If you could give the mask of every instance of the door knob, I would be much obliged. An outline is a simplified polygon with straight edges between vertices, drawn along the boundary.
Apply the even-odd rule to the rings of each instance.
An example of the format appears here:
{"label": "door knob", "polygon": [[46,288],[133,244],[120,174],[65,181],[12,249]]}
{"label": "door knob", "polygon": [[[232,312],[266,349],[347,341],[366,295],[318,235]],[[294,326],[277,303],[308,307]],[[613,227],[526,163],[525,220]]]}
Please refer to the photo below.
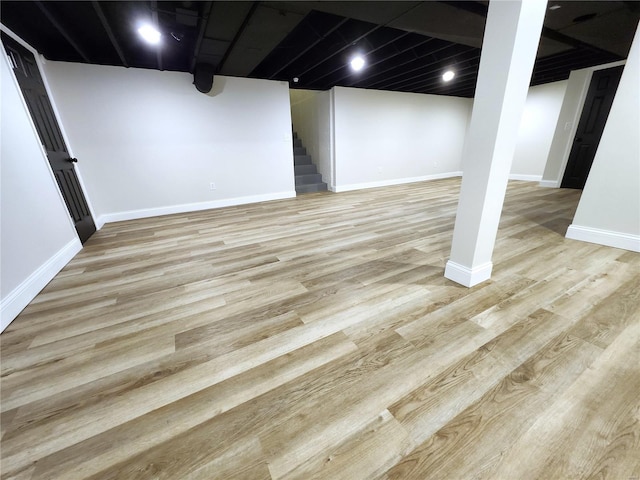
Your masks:
{"label": "door knob", "polygon": [[76,163],[78,162],[77,158],[68,158],[67,161],[72,163]]}

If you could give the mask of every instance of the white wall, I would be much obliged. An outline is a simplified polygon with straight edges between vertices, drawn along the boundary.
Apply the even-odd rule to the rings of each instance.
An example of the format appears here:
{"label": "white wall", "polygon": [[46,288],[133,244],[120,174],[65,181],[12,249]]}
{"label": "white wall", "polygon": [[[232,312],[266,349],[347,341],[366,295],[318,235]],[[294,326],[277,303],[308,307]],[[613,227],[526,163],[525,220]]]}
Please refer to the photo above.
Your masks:
{"label": "white wall", "polygon": [[510,178],[531,181],[537,181],[541,180],[547,160],[567,85],[567,80],[531,87],[529,90],[518,133],[516,148],[512,162]]}
{"label": "white wall", "polygon": [[0,332],[4,329],[35,296],[81,248],[80,243],[25,105],[3,49],[0,61],[1,104],[0,125],[0,277]]}
{"label": "white wall", "polygon": [[333,133],[332,112],[332,91],[290,90],[290,91],[292,118],[294,128],[306,148],[323,179],[329,185],[329,189],[333,190],[335,186],[332,164],[333,144],[332,137]]}
{"label": "white wall", "polygon": [[572,224],[568,229],[567,237],[636,251],[640,251],[640,61],[640,26],[636,33],[597,151]]}
{"label": "white wall", "polygon": [[[456,175],[460,174],[461,147],[469,120],[471,107],[471,99],[335,87],[332,91],[290,90],[292,117],[295,128],[330,189],[339,191]],[[540,181],[546,164],[568,81],[561,81],[530,88],[519,131],[510,178],[533,181]],[[336,168],[332,170],[333,160],[332,136],[335,130]],[[337,121],[337,128],[333,124],[334,108]],[[338,170],[337,182],[333,170]]]}
{"label": "white wall", "polygon": [[[216,76],[212,91],[207,95],[198,92],[192,84],[192,75],[185,73],[58,62],[47,62],[45,68],[54,97],[98,219],[98,223],[295,196],[288,83]],[[209,188],[212,181],[217,189]]]}
{"label": "white wall", "polygon": [[472,99],[430,95],[334,87],[335,157],[336,172],[335,181],[335,191],[340,191],[460,175],[462,148],[472,104]]}

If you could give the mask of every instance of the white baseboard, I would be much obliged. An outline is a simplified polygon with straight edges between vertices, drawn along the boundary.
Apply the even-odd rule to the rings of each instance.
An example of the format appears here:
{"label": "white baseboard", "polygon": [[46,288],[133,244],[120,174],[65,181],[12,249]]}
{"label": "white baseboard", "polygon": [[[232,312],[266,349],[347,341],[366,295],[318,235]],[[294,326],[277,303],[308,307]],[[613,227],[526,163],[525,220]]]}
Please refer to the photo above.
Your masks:
{"label": "white baseboard", "polygon": [[471,269],[450,260],[446,264],[444,276],[453,281],[467,287],[471,287],[484,281],[490,279],[493,265],[491,261],[484,264],[474,267]]}
{"label": "white baseboard", "polygon": [[5,298],[0,301],[0,332],[2,332],[36,296],[67,264],[82,248],[81,241],[77,238],[67,244],[29,276],[19,285]]}
{"label": "white baseboard", "polygon": [[566,238],[623,249],[636,252],[640,252],[640,235],[635,235],[581,226],[572,224],[567,229]]}
{"label": "white baseboard", "polygon": [[539,185],[539,186],[547,188],[558,188],[559,186],[557,181],[549,180],[540,180]]}
{"label": "white baseboard", "polygon": [[455,172],[451,172],[415,177],[411,177],[396,179],[391,179],[373,182],[368,182],[353,184],[331,186],[331,190],[335,192],[341,192],[364,189],[396,185],[410,183],[434,180],[456,177],[462,176],[462,171],[457,171]]}
{"label": "white baseboard", "polygon": [[97,223],[103,225],[106,223],[138,219],[180,213],[186,213],[196,211],[220,208],[224,207],[254,203],[291,198],[296,196],[295,190],[268,194],[239,197],[211,201],[154,208],[111,213],[102,215],[97,219]]}
{"label": "white baseboard", "polygon": [[509,176],[509,180],[517,180],[524,181],[537,182],[541,181],[542,177],[542,175],[538,175],[518,174],[510,174]]}

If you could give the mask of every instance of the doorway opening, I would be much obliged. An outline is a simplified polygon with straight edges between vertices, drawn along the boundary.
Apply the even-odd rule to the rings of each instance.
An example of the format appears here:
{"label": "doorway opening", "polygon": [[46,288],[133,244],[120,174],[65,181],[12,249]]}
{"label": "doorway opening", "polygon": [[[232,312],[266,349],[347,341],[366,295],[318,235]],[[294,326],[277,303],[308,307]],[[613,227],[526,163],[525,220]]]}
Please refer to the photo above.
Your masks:
{"label": "doorway opening", "polygon": [[609,113],[623,70],[623,65],[612,68],[594,71],[587,94],[561,184],[561,188],[583,189],[590,171]]}

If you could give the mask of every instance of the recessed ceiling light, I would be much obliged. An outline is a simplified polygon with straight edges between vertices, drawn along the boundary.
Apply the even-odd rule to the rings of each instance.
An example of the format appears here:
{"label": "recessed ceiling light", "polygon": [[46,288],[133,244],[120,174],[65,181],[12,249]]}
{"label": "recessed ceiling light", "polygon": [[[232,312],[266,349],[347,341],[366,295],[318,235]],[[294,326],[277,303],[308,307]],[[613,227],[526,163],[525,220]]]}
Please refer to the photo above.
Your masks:
{"label": "recessed ceiling light", "polygon": [[452,70],[448,70],[442,75],[443,81],[448,82],[452,80],[455,76],[455,74]]}
{"label": "recessed ceiling light", "polygon": [[557,5],[553,5],[549,7],[549,10],[556,10],[562,8],[561,5],[559,5],[555,4]]}
{"label": "recessed ceiling light", "polygon": [[359,55],[357,55],[352,59],[350,63],[351,67],[354,71],[359,71],[363,69],[365,65],[365,61],[363,57]]}
{"label": "recessed ceiling light", "polygon": [[159,31],[149,24],[146,24],[138,28],[138,32],[143,39],[147,42],[151,44],[158,44],[160,41],[161,35]]}

